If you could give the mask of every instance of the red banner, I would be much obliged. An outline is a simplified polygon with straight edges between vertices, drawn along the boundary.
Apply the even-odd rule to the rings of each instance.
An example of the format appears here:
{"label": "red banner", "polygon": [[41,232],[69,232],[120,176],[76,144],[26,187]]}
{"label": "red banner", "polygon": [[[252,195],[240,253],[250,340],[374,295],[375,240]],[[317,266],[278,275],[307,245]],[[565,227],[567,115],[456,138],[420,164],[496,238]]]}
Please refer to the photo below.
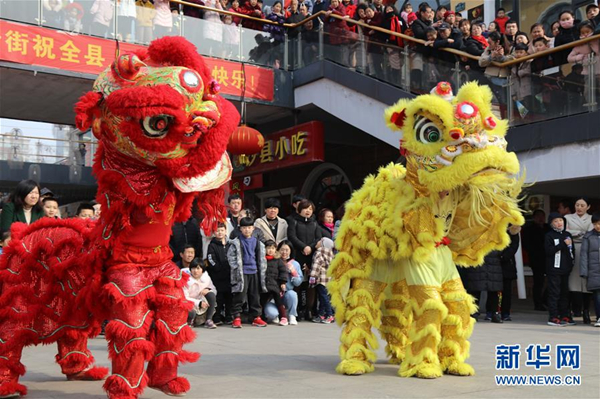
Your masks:
{"label": "red banner", "polygon": [[[105,69],[114,59],[116,52],[116,41],[104,39],[45,28],[9,22],[0,19],[0,59],[21,64],[35,65],[97,75]],[[274,79],[273,70],[249,65],[245,65],[245,81],[241,63],[204,57],[206,63],[212,72],[213,77],[220,85],[222,94],[241,96],[245,82],[245,97],[272,102],[274,94]],[[120,43],[120,52],[138,51],[142,46]]]}
{"label": "red banner", "polygon": [[237,156],[233,157],[234,169],[234,176],[238,177],[285,168],[301,164],[324,160],[324,150],[323,127],[322,122],[312,121],[269,135],[265,139],[265,143],[260,153],[251,155]]}

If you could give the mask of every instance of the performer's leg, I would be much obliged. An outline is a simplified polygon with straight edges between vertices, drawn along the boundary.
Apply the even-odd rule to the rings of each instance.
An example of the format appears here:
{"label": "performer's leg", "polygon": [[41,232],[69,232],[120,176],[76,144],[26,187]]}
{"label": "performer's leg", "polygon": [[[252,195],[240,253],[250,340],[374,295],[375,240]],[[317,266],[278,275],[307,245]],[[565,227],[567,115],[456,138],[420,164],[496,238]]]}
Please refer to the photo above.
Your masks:
{"label": "performer's leg", "polygon": [[94,358],[87,347],[88,337],[86,332],[75,330],[70,330],[57,340],[58,350],[56,357],[56,361],[61,367],[62,373],[66,375],[69,380],[101,380],[105,378],[108,372],[108,368],[102,367],[94,367]]}
{"label": "performer's leg", "polygon": [[[475,312],[474,298],[467,294],[459,278],[445,282],[442,286],[442,299],[448,310],[448,315],[443,321],[441,330],[442,340],[439,346],[439,358],[443,371],[449,374],[460,375],[474,375],[474,371],[472,367],[464,362],[469,356],[469,344],[468,339],[472,332],[475,321],[470,315]],[[495,292],[489,292],[494,296]]]}
{"label": "performer's leg", "polygon": [[[27,388],[23,385],[19,383],[19,377],[25,374],[25,366],[20,362],[22,354],[23,344],[17,344],[16,346],[14,340],[8,340],[5,334],[0,335],[3,339],[0,343],[0,396],[7,396],[13,394],[27,395]],[[2,333],[6,332],[4,324],[0,329]],[[8,324],[12,322],[4,322]]]}
{"label": "performer's leg", "polygon": [[409,304],[413,319],[408,332],[409,341],[404,360],[401,365],[399,375],[403,377],[435,378],[442,376],[442,370],[438,357],[438,346],[441,340],[441,323],[447,314],[447,310],[442,301],[440,293],[442,287],[427,285],[408,285],[409,298]]}
{"label": "performer's leg", "polygon": [[403,360],[405,356],[405,347],[408,341],[408,328],[411,323],[411,314],[406,312],[406,306],[408,303],[408,286],[405,279],[392,284],[385,290],[386,298],[383,302],[382,309],[383,316],[381,325],[379,329],[382,338],[386,340],[387,344],[385,349],[391,363],[400,364]]}
{"label": "performer's leg", "polygon": [[381,320],[381,313],[380,308],[386,284],[381,282],[362,279],[353,279],[346,301],[346,307],[341,337],[340,356],[342,360],[337,366],[336,371],[341,374],[356,375],[372,372],[374,368],[372,363],[377,359],[373,349],[377,349],[378,345],[377,339],[371,330],[373,326],[378,328]]}
{"label": "performer's leg", "polygon": [[154,296],[154,288],[151,283],[157,273],[156,268],[145,268],[132,266],[118,269],[109,269],[107,276],[109,282],[104,288],[110,298],[110,321],[107,325],[105,331],[108,343],[109,357],[112,361],[112,375],[105,381],[104,388],[108,394],[109,398],[137,398],[142,392],[149,379],[144,371],[144,363],[152,357],[154,350],[154,346],[147,338],[152,320],[152,313],[148,306],[148,300]]}
{"label": "performer's leg", "polygon": [[180,271],[173,263],[170,262],[160,267],[160,277],[155,281],[156,295],[154,300],[155,312],[155,326],[150,337],[155,346],[155,352],[148,365],[149,386],[159,389],[167,394],[179,394],[187,392],[191,387],[186,378],[176,376],[179,362],[194,362],[198,360],[199,354],[182,350],[182,345],[194,340],[195,334],[186,322],[188,313],[193,303],[186,300],[182,288],[187,280]]}

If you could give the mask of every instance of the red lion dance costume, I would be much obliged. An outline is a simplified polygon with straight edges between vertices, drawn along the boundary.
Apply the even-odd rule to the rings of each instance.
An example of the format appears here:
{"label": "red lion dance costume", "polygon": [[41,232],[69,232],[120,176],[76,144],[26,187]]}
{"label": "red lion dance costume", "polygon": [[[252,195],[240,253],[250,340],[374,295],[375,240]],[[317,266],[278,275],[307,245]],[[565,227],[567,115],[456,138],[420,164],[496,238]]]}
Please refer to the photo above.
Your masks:
{"label": "red lion dance costume", "polygon": [[64,220],[44,219],[30,226],[14,225],[11,244],[0,259],[0,396],[26,394],[26,387],[17,382],[26,369],[20,362],[23,346],[58,342],[56,360],[69,379],[103,379],[108,369],[94,367],[94,360],[87,346],[87,338],[99,334],[101,320],[110,320],[106,328],[109,356],[112,361],[112,374],[103,385],[110,398],[137,398],[147,384],[169,394],[183,394],[191,388],[187,379],[177,376],[178,362],[195,362],[200,355],[182,350],[184,344],[192,341],[195,335],[186,322],[190,303],[185,300],[182,289],[187,279],[171,261],[172,255],[168,244],[173,222],[188,220],[195,197],[204,219],[203,227],[208,230],[225,218],[222,185],[231,177],[231,166],[225,150],[229,137],[238,124],[239,115],[232,104],[217,95],[219,88],[193,45],[181,38],[167,37],[152,42],[147,52],[121,55],[96,81],[92,92],[85,94],[76,106],[77,127],[86,131],[90,126],[100,143],[93,168],[98,180],[98,199],[103,209],[97,223],[73,219]]}

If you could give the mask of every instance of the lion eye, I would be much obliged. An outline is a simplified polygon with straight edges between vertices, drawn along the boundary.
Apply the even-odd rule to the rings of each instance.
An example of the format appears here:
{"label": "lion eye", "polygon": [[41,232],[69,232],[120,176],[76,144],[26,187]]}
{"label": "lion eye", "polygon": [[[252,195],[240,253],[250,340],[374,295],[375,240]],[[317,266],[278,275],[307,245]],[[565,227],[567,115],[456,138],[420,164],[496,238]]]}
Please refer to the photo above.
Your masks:
{"label": "lion eye", "polygon": [[143,118],[142,125],[145,135],[152,138],[160,138],[166,135],[173,119],[173,116],[161,114],[159,115]]}
{"label": "lion eye", "polygon": [[415,131],[417,140],[423,143],[434,143],[440,141],[442,136],[440,131],[434,122],[424,117],[425,116],[418,115],[414,127]]}

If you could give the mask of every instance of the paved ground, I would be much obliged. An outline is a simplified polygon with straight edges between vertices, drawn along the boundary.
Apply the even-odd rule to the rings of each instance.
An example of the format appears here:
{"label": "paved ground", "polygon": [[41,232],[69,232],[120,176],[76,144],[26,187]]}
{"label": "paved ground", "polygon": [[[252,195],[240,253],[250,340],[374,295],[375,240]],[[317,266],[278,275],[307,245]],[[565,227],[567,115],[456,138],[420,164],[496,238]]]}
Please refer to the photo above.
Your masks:
{"label": "paved ground", "polygon": [[[374,373],[356,377],[337,375],[334,370],[338,360],[337,349],[339,326],[307,323],[286,327],[272,326],[262,329],[246,326],[241,331],[222,326],[215,330],[197,329],[199,339],[189,347],[202,353],[202,359],[196,364],[182,366],[181,373],[190,379],[193,388],[187,398],[298,398],[302,397],[321,398],[410,397],[423,398],[438,397],[501,398],[600,398],[600,329],[582,325],[571,327],[550,327],[545,325],[546,313],[521,312],[514,315],[514,322],[498,325],[483,321],[477,324],[472,338],[471,361],[477,372],[477,376],[467,377],[445,376],[436,380],[405,379],[397,376],[397,366],[387,364],[383,358],[383,350],[379,350],[380,359]],[[503,387],[495,385],[495,344],[521,344],[522,350],[530,344],[553,344],[569,344],[580,344],[582,349],[582,368],[577,372],[554,370],[554,352],[552,366],[536,373],[534,369],[524,366],[525,354],[521,355],[521,370],[505,374],[577,374],[581,375],[581,386],[569,387]],[[22,380],[29,387],[29,398],[93,399],[105,397],[100,382],[66,382],[54,361],[55,345],[26,349],[23,360],[29,371]],[[96,338],[89,344],[99,364],[108,366],[104,339]],[[163,394],[147,388],[143,398],[167,398]]]}

